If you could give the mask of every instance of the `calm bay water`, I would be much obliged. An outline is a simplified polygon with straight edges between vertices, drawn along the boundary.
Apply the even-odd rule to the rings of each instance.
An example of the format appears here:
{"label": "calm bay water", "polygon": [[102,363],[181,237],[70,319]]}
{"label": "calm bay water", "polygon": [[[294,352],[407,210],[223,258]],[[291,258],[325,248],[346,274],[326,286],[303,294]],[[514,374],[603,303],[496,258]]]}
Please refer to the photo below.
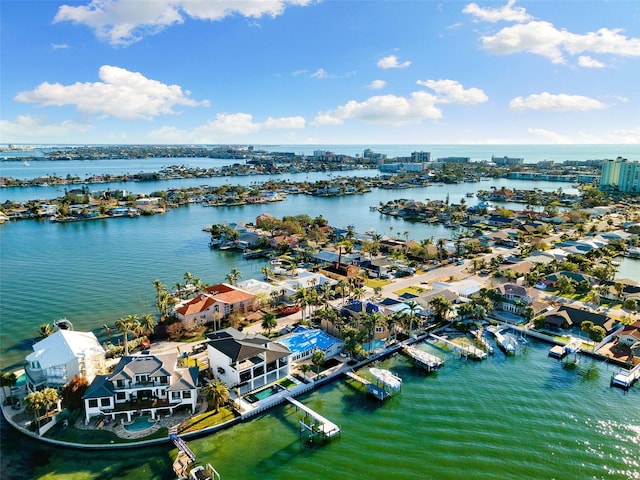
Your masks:
{"label": "calm bay water", "polygon": [[[523,356],[507,359],[500,355],[479,365],[453,359],[436,375],[427,377],[412,369],[401,356],[386,363],[406,380],[402,394],[381,406],[375,403],[342,380],[302,399],[343,428],[343,437],[319,449],[307,449],[298,442],[296,413],[284,406],[254,421],[190,443],[199,457],[214,464],[226,479],[275,479],[324,478],[336,474],[348,479],[397,477],[404,478],[640,478],[640,403],[638,386],[626,394],[607,385],[614,368],[598,363],[599,379],[587,381],[546,357],[547,345],[532,344]],[[220,208],[184,207],[159,216],[59,224],[26,221],[0,225],[0,369],[19,366],[29,352],[39,324],[66,317],[79,329],[98,331],[103,323],[111,324],[122,315],[155,311],[152,281],[158,278],[171,287],[187,270],[210,284],[222,281],[232,267],[240,268],[244,279],[261,276],[262,261],[244,261],[235,253],[211,251],[203,227],[212,223],[250,221],[265,211],[277,217],[296,214],[323,215],[334,226],[354,225],[357,231],[371,230],[418,240],[431,236],[448,238],[452,232],[439,226],[409,223],[370,211],[368,206],[398,198],[462,200],[467,192],[497,186],[572,191],[570,184],[495,180],[485,182],[401,190],[377,190],[365,195],[331,198],[296,195],[275,204]],[[2,447],[1,478],[74,479],[119,478],[171,479],[170,466],[174,452],[165,446],[140,451],[88,453],[60,450],[40,445],[3,426],[0,439]],[[266,177],[236,177],[164,182],[127,184],[126,189],[143,193],[177,186],[264,181]],[[621,155],[635,160],[640,147],[581,146],[565,153],[584,158],[609,158]],[[46,189],[0,189],[0,200],[54,197]],[[492,146],[494,154],[528,157],[532,154]],[[455,147],[439,155],[485,156],[485,149],[456,153]],[[101,174],[110,161],[81,162]],[[162,164],[190,164],[191,159],[162,159]],[[326,178],[327,174],[299,174],[300,180]],[[272,150],[300,152],[301,146],[280,146]],[[408,151],[422,150],[435,152],[435,147],[407,146]],[[324,147],[330,151],[351,153],[339,146]],[[86,172],[56,169],[58,175]],[[536,155],[563,160],[546,154],[541,147]],[[374,170],[349,174],[378,174]],[[31,169],[15,163],[12,168]],[[2,163],[0,175],[8,175]]]}
{"label": "calm bay water", "polygon": [[[341,437],[323,446],[309,448],[300,442],[297,431],[300,414],[289,406],[281,406],[256,419],[210,436],[188,442],[200,460],[212,463],[224,479],[273,480],[323,479],[335,476],[346,479],[395,478],[399,480],[412,479],[640,479],[640,392],[637,387],[626,393],[607,385],[614,368],[598,362],[594,364],[598,373],[596,378],[586,379],[580,374],[594,362],[583,356],[578,371],[565,370],[560,363],[547,357],[548,345],[533,342],[517,357],[506,358],[500,352],[483,363],[462,360],[441,351],[448,362],[438,373],[428,376],[413,367],[404,356],[396,356],[382,363],[404,379],[402,392],[383,404],[368,397],[350,381],[340,380],[302,398],[302,402],[342,427]],[[145,449],[120,452],[80,452],[41,446],[3,428],[3,463],[7,453],[14,462],[9,470],[3,468],[3,479],[171,479],[171,462],[176,451],[168,445]]]}

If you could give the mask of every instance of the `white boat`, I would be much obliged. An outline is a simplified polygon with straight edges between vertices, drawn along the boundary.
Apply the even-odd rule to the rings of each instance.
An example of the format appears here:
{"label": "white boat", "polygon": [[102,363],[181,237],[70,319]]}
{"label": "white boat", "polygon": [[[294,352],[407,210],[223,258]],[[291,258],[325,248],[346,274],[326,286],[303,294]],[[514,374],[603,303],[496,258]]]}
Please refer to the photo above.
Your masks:
{"label": "white boat", "polygon": [[189,473],[189,480],[211,480],[215,479],[219,480],[220,476],[216,470],[209,464],[207,464],[206,467],[202,465],[199,465],[191,469]]}
{"label": "white boat", "polygon": [[28,160],[24,160],[24,163],[23,161],[24,166],[30,166],[30,162],[29,164]]}

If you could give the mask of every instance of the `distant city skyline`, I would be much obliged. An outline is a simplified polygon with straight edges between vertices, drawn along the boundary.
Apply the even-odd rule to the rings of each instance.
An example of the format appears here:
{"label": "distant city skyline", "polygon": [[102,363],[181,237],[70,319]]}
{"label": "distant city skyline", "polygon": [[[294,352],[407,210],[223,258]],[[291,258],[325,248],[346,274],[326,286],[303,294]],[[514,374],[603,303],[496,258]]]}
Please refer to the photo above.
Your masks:
{"label": "distant city skyline", "polygon": [[497,2],[250,0],[244,2],[180,0],[7,1],[0,3],[0,83],[0,143],[53,144],[589,144],[640,144],[640,2],[614,1],[537,2],[508,0]]}

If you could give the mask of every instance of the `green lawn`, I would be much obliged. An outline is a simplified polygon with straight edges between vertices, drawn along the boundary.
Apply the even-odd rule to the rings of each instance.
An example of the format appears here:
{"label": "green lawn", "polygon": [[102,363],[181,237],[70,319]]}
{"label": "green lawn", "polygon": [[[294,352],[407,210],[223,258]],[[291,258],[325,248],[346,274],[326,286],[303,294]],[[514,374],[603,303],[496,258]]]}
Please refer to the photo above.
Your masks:
{"label": "green lawn", "polygon": [[195,416],[184,422],[178,427],[178,433],[187,433],[197,431],[224,423],[236,417],[236,413],[227,407],[222,407],[217,415],[214,410],[209,410],[202,414]]}
{"label": "green lawn", "polygon": [[372,279],[366,279],[365,284],[366,286],[371,288],[374,289],[377,287],[383,287],[390,284],[391,282],[387,280],[379,279],[376,278]]}

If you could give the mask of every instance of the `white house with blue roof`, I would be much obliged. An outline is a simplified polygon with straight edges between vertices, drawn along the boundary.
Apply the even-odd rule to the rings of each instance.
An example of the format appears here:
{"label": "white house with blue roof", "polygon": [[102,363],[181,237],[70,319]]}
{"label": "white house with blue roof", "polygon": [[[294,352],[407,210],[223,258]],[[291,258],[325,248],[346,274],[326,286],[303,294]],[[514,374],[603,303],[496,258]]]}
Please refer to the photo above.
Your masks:
{"label": "white house with blue roof", "polygon": [[277,342],[288,348],[290,352],[290,360],[293,362],[299,362],[310,358],[315,350],[320,350],[324,352],[326,359],[342,352],[343,342],[321,330],[303,326],[298,326],[289,334],[278,339]]}

